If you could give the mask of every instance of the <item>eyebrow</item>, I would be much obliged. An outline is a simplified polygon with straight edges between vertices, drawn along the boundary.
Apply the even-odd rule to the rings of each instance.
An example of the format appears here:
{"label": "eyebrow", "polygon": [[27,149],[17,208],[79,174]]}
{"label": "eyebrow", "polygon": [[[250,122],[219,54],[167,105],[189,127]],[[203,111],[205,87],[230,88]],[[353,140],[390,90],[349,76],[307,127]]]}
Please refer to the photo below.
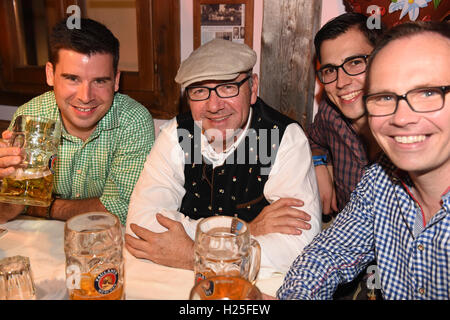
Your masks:
{"label": "eyebrow", "polygon": [[[345,58],[342,63],[344,63],[354,58],[368,55],[370,54],[356,54]],[[337,65],[338,64],[334,64],[328,63],[330,64],[326,64],[320,67],[320,69],[322,69],[328,67],[336,67]]]}
{"label": "eyebrow", "polygon": [[[65,78],[75,78],[79,79],[80,77],[78,75],[67,73],[62,73],[61,76]],[[109,76],[105,76],[103,77],[99,77],[92,79],[95,81],[110,81],[113,79]]]}
{"label": "eyebrow", "polygon": [[393,94],[402,95],[407,93],[413,90],[431,88],[441,87],[443,86],[428,83],[426,84],[422,84],[416,85],[409,89],[405,92],[400,94],[395,91],[391,89],[388,89],[375,92],[371,92],[368,90],[367,94],[387,94],[391,93]]}

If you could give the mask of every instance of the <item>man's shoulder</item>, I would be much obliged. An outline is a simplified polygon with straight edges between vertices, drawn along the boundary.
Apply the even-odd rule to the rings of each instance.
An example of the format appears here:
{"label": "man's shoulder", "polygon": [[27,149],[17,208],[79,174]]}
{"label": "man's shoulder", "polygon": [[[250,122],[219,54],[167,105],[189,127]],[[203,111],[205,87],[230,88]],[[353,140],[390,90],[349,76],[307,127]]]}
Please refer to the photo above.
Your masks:
{"label": "man's shoulder", "polygon": [[331,124],[335,124],[338,121],[342,122],[346,121],[344,116],[334,104],[327,99],[323,99],[319,104],[316,117],[315,118],[314,122],[317,121],[325,121]]}
{"label": "man's shoulder", "polygon": [[192,115],[193,114],[189,111],[190,112],[186,112],[178,114],[175,118],[177,124],[177,128],[184,129],[193,129],[194,125],[194,121]]}
{"label": "man's shoulder", "polygon": [[31,115],[46,115],[50,112],[57,107],[54,92],[52,91],[48,91],[33,98],[18,108],[18,112],[25,113]]}
{"label": "man's shoulder", "polygon": [[253,114],[254,119],[253,123],[257,123],[269,129],[274,128],[279,128],[284,130],[287,126],[293,123],[297,123],[300,126],[298,122],[291,118],[287,116],[265,103],[259,96],[256,102],[252,107],[254,111],[254,116]]}
{"label": "man's shoulder", "polygon": [[390,184],[397,177],[399,177],[400,171],[385,154],[382,154],[373,164],[369,166],[365,169],[364,174],[361,180],[367,180],[372,183],[377,182],[377,185],[382,186],[386,186],[386,184]]}
{"label": "man's shoulder", "polygon": [[118,109],[119,115],[122,118],[128,117],[133,119],[138,118],[153,119],[148,109],[139,102],[135,100],[127,95],[119,93],[116,93],[113,102],[113,106]]}

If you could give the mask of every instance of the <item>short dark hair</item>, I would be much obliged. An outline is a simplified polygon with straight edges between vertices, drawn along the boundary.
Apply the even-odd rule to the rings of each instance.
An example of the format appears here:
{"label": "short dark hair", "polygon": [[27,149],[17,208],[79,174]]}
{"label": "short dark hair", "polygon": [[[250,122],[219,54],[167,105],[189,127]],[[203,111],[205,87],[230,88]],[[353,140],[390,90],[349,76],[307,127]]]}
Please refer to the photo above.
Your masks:
{"label": "short dark hair", "polygon": [[382,34],[385,28],[383,24],[381,24],[381,28],[368,29],[367,25],[367,21],[368,17],[362,14],[358,13],[344,13],[329,21],[318,31],[314,39],[314,43],[315,47],[316,55],[320,63],[321,60],[320,49],[323,41],[335,39],[346,32],[350,29],[355,27],[363,33],[367,39],[369,43],[375,46],[377,41]]}
{"label": "short dark hair", "polygon": [[119,41],[106,26],[94,20],[85,18],[80,18],[80,29],[74,28],[69,30],[65,19],[56,24],[53,28],[49,38],[50,48],[50,55],[49,60],[54,66],[57,64],[59,56],[59,49],[65,49],[72,50],[82,54],[91,55],[96,53],[111,54],[113,57],[113,63],[114,73],[117,73],[119,58]]}
{"label": "short dark hair", "polygon": [[395,40],[411,37],[419,34],[426,33],[434,33],[443,37],[450,41],[450,24],[444,21],[440,22],[436,21],[419,21],[417,22],[406,22],[395,26],[385,33],[383,37],[379,41],[373,51],[369,59],[368,67],[366,71],[367,72],[366,81],[366,92],[369,87],[370,77],[372,62],[377,55],[380,51],[382,49],[390,43]]}

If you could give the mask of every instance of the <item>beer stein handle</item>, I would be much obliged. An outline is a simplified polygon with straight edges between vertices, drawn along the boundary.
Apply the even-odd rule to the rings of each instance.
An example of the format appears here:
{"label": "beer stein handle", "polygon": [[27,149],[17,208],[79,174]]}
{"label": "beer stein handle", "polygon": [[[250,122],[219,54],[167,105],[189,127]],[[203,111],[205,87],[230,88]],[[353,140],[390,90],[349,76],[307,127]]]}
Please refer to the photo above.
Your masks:
{"label": "beer stein handle", "polygon": [[261,253],[261,248],[259,242],[255,239],[251,239],[251,250],[252,248],[251,255],[251,263],[249,275],[249,280],[252,284],[256,284],[256,279],[260,269]]}

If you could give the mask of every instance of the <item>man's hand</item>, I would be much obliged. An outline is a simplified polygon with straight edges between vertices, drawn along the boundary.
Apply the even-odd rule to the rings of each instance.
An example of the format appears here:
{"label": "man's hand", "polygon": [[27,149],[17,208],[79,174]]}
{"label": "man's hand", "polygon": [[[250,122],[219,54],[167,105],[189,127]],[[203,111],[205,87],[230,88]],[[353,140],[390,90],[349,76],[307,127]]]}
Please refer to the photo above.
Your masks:
{"label": "man's hand", "polygon": [[17,147],[9,147],[7,142],[11,137],[12,133],[9,131],[4,131],[2,134],[2,140],[0,140],[0,178],[2,178],[11,175],[15,170],[15,166],[19,165],[22,161],[24,156],[22,149]]}
{"label": "man's hand", "polygon": [[125,245],[131,254],[138,258],[144,258],[159,264],[179,268],[193,270],[194,258],[194,243],[186,233],[182,224],[158,213],[156,216],[157,220],[160,224],[169,230],[162,233],[155,233],[150,231],[135,224],[130,225],[131,230],[138,236],[138,239],[128,234],[125,235]]}
{"label": "man's hand", "polygon": [[337,206],[336,196],[335,189],[331,172],[332,172],[332,168],[324,165],[319,165],[315,167],[315,171],[318,183],[319,190],[322,206],[322,210],[323,214],[327,215],[338,211]]}
{"label": "man's hand", "polygon": [[22,213],[25,207],[24,205],[16,205],[4,203],[0,203],[0,224],[3,224],[15,218],[21,213]]}
{"label": "man's hand", "polygon": [[302,233],[301,229],[305,230],[309,230],[312,226],[305,221],[310,221],[311,216],[305,212],[292,207],[299,207],[304,205],[303,201],[292,198],[282,198],[265,207],[254,220],[249,223],[250,231],[253,236],[257,236],[272,233],[280,233],[298,235]]}

